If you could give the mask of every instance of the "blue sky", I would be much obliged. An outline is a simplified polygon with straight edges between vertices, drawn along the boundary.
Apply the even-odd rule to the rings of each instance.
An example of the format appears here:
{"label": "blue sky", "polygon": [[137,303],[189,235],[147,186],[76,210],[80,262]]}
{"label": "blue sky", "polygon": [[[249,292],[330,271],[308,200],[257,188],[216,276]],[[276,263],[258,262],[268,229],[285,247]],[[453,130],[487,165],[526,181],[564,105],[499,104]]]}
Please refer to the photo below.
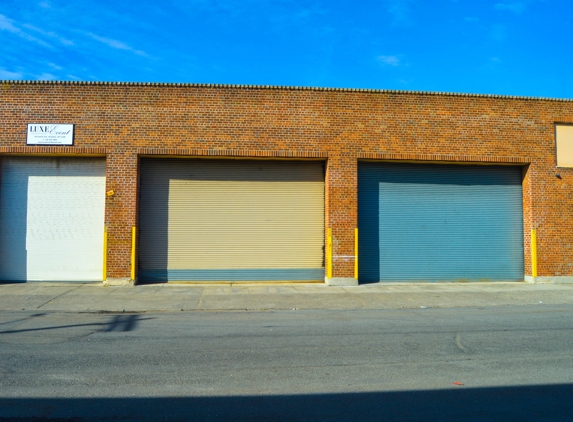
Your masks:
{"label": "blue sky", "polygon": [[0,0],[0,79],[171,82],[306,86],[418,90],[573,98],[573,2],[569,0],[235,0],[174,0],[152,1],[118,0]]}

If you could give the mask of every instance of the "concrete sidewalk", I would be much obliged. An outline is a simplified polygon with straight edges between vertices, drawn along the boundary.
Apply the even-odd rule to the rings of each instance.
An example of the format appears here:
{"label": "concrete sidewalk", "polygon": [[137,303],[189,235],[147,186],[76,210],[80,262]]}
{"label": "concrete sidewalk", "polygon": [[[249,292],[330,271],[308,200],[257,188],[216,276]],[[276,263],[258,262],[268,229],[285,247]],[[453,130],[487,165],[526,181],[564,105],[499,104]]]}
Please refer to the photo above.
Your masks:
{"label": "concrete sidewalk", "polygon": [[269,310],[384,309],[432,307],[479,307],[513,305],[573,304],[573,284],[547,284],[501,283],[435,283],[419,284],[407,283],[362,285],[355,287],[338,287],[321,284],[296,284],[274,285],[267,284],[213,285],[183,285],[161,284],[130,287],[104,287],[100,284],[40,283],[0,284],[0,310],[31,310],[77,312],[147,312],[200,311],[232,311],[243,310],[264,311]]}

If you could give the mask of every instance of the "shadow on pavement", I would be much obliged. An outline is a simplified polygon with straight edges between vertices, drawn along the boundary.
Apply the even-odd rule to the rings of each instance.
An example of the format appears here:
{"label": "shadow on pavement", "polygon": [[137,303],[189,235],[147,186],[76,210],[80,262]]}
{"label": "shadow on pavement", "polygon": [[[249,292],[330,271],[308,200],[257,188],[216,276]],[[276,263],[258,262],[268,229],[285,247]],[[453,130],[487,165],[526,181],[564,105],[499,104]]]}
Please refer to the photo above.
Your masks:
{"label": "shadow on pavement", "polygon": [[[45,326],[30,328],[26,328],[6,330],[0,330],[0,336],[3,334],[11,334],[38,331],[42,331],[83,327],[100,327],[99,332],[127,332],[135,330],[139,322],[147,320],[154,319],[150,317],[143,318],[141,315],[135,314],[129,314],[127,315],[116,315],[104,322],[96,322],[81,324],[70,324],[54,326]],[[9,321],[2,323],[3,324],[8,324],[30,320],[35,317],[44,316],[44,314],[34,314],[27,318]]]}
{"label": "shadow on pavement", "polygon": [[481,388],[467,388],[463,386],[445,390],[326,394],[216,397],[146,398],[114,398],[72,399],[68,398],[0,399],[0,421],[16,421],[21,422],[52,421],[65,422],[110,420],[119,421],[146,420],[195,421],[362,421],[569,421],[573,413],[573,384]]}

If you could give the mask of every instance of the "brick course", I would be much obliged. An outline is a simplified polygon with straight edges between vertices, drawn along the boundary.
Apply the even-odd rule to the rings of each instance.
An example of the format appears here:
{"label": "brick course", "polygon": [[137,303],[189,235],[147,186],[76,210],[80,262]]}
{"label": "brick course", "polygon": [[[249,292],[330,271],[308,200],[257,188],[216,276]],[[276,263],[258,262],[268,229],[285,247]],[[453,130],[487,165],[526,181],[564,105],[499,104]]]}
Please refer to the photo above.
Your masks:
{"label": "brick course", "polygon": [[[556,168],[554,123],[573,123],[573,101],[567,100],[481,95],[367,90],[177,84],[151,84],[3,81],[0,90],[0,154],[105,156],[107,160],[107,189],[117,193],[106,199],[106,223],[109,229],[108,278],[122,278],[130,276],[131,227],[137,224],[138,157],[149,155],[321,159],[326,160],[326,226],[332,228],[334,251],[334,277],[354,277],[354,262],[346,257],[354,255],[354,229],[357,223],[357,169],[359,160],[500,164],[523,166],[525,274],[531,275],[530,229],[538,229],[538,276],[573,276],[573,169]],[[27,123],[75,123],[75,145],[70,147],[26,147],[26,127]]]}

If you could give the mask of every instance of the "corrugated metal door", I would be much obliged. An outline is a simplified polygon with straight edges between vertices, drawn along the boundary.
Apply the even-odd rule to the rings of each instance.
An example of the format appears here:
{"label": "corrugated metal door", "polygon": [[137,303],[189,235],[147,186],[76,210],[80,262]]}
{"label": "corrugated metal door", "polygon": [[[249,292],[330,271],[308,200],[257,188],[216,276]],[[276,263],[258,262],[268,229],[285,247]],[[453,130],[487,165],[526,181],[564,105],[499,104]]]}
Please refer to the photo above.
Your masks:
{"label": "corrugated metal door", "polygon": [[18,281],[46,280],[51,281],[101,281],[103,268],[103,239],[105,204],[105,158],[27,157],[3,157],[0,190],[0,279]]}
{"label": "corrugated metal door", "polygon": [[188,159],[149,159],[141,159],[140,197],[139,281],[318,281],[324,279],[324,177],[323,162]]}
{"label": "corrugated metal door", "polygon": [[358,178],[359,278],[360,282],[394,281],[523,280],[523,225],[521,167],[502,166],[451,165],[376,163],[365,162],[359,164]]}

